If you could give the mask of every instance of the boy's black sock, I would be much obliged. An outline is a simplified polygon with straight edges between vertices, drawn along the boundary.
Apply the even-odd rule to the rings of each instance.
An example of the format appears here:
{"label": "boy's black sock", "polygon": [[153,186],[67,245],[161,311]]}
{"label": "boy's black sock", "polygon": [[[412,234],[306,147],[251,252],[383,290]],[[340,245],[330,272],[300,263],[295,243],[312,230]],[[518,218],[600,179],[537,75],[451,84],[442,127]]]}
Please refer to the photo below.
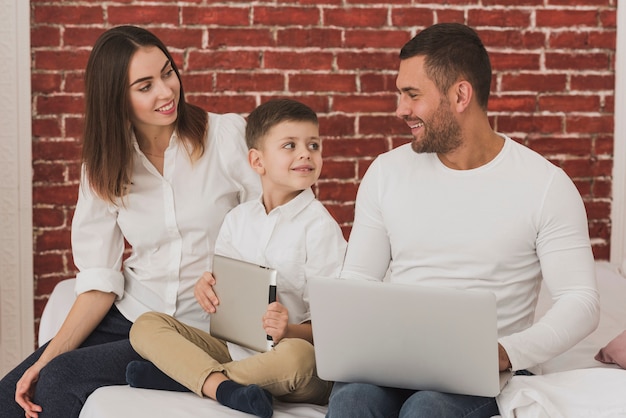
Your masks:
{"label": "boy's black sock", "polygon": [[256,385],[251,385],[245,386],[230,380],[226,380],[219,384],[216,393],[217,401],[221,404],[240,411],[255,415],[262,418],[270,418],[273,414],[273,404],[272,395],[267,391]]}
{"label": "boy's black sock", "polygon": [[159,369],[152,363],[148,361],[136,360],[131,362],[127,365],[126,372],[126,380],[129,385],[136,388],[154,389],[181,392],[190,392],[190,390],[167,375]]}

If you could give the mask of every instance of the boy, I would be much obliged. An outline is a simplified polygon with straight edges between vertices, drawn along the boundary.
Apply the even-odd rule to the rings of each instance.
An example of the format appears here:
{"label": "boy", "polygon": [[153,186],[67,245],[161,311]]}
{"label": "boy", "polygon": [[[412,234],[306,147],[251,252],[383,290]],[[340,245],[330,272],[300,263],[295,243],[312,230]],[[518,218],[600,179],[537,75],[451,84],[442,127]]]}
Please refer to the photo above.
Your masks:
{"label": "boy", "polygon": [[[332,383],[319,379],[316,374],[310,317],[306,287],[308,276],[338,277],[346,248],[346,242],[337,224],[320,202],[315,199],[311,187],[319,178],[322,161],[317,115],[309,107],[289,99],[271,100],[260,106],[249,115],[246,130],[249,164],[260,175],[263,192],[260,199],[239,205],[226,215],[216,243],[216,253],[271,267],[277,270],[278,301],[269,305],[261,325],[276,344],[270,352],[255,353],[217,339],[202,331],[179,322],[167,315],[153,312],[142,315],[132,327],[130,337],[135,350],[185,387],[201,396],[207,396],[229,407],[262,417],[272,417],[272,396],[284,401],[323,404],[327,402]],[[212,313],[219,309],[219,301],[212,290],[215,280],[210,273],[205,273],[196,285],[195,296],[206,311]],[[128,375],[131,386],[155,387],[154,382],[139,372]]]}

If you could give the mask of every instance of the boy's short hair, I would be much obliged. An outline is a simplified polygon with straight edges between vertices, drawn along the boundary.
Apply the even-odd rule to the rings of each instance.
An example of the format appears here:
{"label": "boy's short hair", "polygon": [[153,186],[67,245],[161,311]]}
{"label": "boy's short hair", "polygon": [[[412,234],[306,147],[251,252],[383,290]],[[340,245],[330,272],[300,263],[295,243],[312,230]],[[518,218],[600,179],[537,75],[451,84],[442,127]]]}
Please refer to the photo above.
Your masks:
{"label": "boy's short hair", "polygon": [[248,149],[259,149],[261,138],[268,133],[271,128],[280,123],[286,121],[311,122],[318,126],[318,119],[316,113],[311,108],[304,104],[295,100],[283,98],[284,99],[273,99],[260,105],[248,115],[245,136]]}

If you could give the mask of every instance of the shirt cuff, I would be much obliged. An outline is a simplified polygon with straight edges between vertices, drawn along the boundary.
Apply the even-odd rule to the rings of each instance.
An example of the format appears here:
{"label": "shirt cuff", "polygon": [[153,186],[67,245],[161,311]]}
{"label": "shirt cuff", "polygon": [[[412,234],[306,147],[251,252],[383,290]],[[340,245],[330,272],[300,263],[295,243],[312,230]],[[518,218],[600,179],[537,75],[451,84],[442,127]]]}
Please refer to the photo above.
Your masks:
{"label": "shirt cuff", "polygon": [[93,268],[79,272],[76,277],[75,292],[76,295],[92,290],[96,290],[107,293],[115,293],[117,296],[117,300],[121,299],[124,294],[124,277],[121,272],[105,268]]}

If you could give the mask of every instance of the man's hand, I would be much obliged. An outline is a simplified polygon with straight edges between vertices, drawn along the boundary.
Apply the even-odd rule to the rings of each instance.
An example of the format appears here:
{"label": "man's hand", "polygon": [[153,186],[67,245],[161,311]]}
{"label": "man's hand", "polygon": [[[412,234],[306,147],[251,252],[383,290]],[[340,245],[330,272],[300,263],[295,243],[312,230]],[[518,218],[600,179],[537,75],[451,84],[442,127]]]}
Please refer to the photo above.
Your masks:
{"label": "man's hand", "polygon": [[512,366],[510,362],[510,360],[506,351],[499,343],[498,345],[499,366],[499,370],[502,371],[510,369]]}
{"label": "man's hand", "polygon": [[209,313],[215,313],[219,304],[219,300],[213,289],[216,281],[211,272],[204,272],[202,276],[198,280],[194,288],[194,296],[204,310]]}
{"label": "man's hand", "polygon": [[271,336],[275,344],[285,337],[287,333],[288,321],[289,317],[287,308],[278,302],[274,302],[269,304],[266,312],[262,319],[263,323],[263,327],[267,335]]}
{"label": "man's hand", "polygon": [[38,381],[41,368],[37,363],[28,368],[25,372],[16,385],[15,401],[24,409],[26,418],[38,418],[38,413],[42,412],[42,407],[32,402],[32,397],[34,393],[36,382]]}

